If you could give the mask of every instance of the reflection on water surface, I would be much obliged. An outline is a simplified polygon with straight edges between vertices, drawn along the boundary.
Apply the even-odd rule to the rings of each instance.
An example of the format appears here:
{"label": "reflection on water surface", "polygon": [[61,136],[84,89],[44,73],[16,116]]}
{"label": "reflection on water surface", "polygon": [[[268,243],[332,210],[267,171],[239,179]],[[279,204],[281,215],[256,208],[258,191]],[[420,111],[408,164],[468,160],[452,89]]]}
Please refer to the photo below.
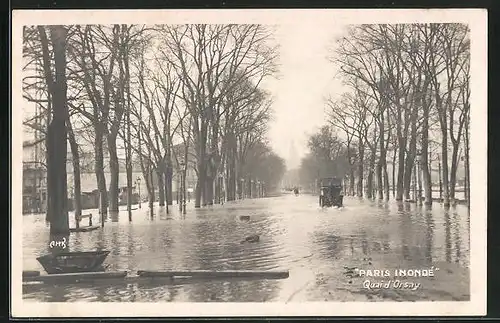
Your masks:
{"label": "reflection on water surface", "polygon": [[[69,239],[70,251],[105,249],[111,251],[106,261],[110,270],[226,270],[281,269],[290,271],[290,278],[283,280],[231,280],[126,283],[122,282],[40,286],[23,286],[25,300],[61,302],[68,301],[183,301],[206,302],[294,301],[465,300],[469,300],[469,222],[467,210],[459,206],[446,211],[437,204],[430,210],[412,205],[345,198],[345,208],[319,209],[316,197],[305,195],[298,196],[286,195],[281,197],[240,201],[198,210],[190,209],[185,216],[179,214],[177,206],[171,206],[167,215],[165,208],[156,207],[152,218],[147,208],[133,211],[133,221],[129,224],[127,212],[109,214],[103,229],[90,232],[72,233]],[[419,279],[422,285],[418,290],[369,290],[363,287],[363,279],[358,277],[351,278],[345,274],[346,268],[374,269],[427,268],[431,266],[440,268],[433,278]],[[42,215],[23,216],[23,270],[43,270],[35,258],[48,252],[49,232]],[[258,243],[239,243],[245,237],[254,234],[261,235]],[[240,220],[240,215],[251,215],[250,221]]]}

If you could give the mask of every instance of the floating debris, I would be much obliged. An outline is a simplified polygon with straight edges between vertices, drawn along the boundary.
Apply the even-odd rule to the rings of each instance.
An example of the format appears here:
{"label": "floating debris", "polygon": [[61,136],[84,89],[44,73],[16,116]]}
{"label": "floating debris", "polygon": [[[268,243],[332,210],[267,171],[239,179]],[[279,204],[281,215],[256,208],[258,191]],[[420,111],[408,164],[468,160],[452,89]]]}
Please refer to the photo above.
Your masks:
{"label": "floating debris", "polygon": [[246,237],[243,241],[239,242],[243,244],[243,243],[247,242],[252,243],[259,242],[260,240],[260,236],[258,235],[253,235]]}

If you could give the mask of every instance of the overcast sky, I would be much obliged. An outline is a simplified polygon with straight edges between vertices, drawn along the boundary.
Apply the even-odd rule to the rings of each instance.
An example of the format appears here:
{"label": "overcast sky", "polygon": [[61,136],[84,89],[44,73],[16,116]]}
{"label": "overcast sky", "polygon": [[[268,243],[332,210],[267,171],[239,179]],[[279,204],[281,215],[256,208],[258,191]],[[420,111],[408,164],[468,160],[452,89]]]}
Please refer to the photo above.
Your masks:
{"label": "overcast sky", "polygon": [[[266,82],[266,86],[274,96],[274,102],[273,106],[275,119],[272,123],[269,135],[273,148],[278,154],[286,160],[288,169],[297,167],[301,159],[307,152],[306,144],[308,135],[325,123],[325,107],[324,98],[330,95],[335,95],[340,92],[341,83],[335,76],[337,69],[327,58],[329,49],[334,45],[334,39],[345,30],[345,26],[333,23],[323,26],[319,23],[309,21],[305,23],[278,25],[276,33],[276,40],[280,45],[280,79]],[[295,154],[291,152],[292,142],[295,147]]]}

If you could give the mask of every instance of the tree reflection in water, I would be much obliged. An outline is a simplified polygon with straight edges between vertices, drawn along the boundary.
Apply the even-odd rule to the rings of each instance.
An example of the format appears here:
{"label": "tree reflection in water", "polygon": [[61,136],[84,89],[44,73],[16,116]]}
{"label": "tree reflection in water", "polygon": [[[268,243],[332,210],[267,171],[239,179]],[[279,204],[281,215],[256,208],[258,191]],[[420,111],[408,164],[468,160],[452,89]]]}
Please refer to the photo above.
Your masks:
{"label": "tree reflection in water", "polygon": [[433,260],[433,248],[434,228],[435,226],[431,208],[430,207],[426,207],[425,213],[425,217],[426,247],[425,253],[427,262],[428,265],[432,264]]}
{"label": "tree reflection in water", "polygon": [[411,205],[408,203],[398,203],[398,212],[400,217],[401,247],[403,259],[407,261],[412,261],[408,244],[409,244],[408,239],[411,239],[412,232],[413,228],[411,218],[410,218],[412,214],[410,213],[411,209]]}
{"label": "tree reflection in water", "polygon": [[451,237],[451,224],[450,219],[449,208],[444,208],[444,216],[445,236],[445,256],[446,262],[451,262],[451,252],[452,248]]}

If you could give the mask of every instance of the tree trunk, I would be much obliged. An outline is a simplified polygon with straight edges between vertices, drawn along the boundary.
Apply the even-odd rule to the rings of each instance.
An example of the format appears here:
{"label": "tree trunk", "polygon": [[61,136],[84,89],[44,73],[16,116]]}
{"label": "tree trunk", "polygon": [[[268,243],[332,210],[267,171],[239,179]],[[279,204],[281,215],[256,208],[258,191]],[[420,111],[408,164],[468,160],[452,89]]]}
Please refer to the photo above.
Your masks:
{"label": "tree trunk", "polygon": [[[48,173],[47,175],[50,179],[50,185],[48,188],[48,195],[50,210],[48,211],[50,215],[50,230],[51,234],[56,234],[69,232],[69,226],[67,202],[67,185],[66,162],[66,155],[63,149],[67,147],[65,120],[61,120],[54,116],[54,118],[48,128],[48,134],[50,143],[49,146]],[[53,106],[56,107],[56,102]]]}
{"label": "tree trunk", "polygon": [[396,197],[396,201],[402,201],[403,199],[404,193],[405,171],[405,157],[406,153],[405,144],[405,139],[401,137],[399,138],[398,139],[398,163],[397,184]]}
{"label": "tree trunk", "polygon": [[177,190],[176,188],[177,194],[176,193],[177,198],[177,201],[179,212],[182,213],[183,197],[183,170],[180,166],[178,169],[178,172],[176,176],[176,183]]}
{"label": "tree trunk", "polygon": [[429,113],[429,107],[424,107],[423,115],[422,136],[421,148],[422,150],[421,157],[422,157],[420,165],[422,174],[423,175],[424,197],[425,205],[432,205],[432,184],[431,173],[429,167],[429,162],[428,137],[429,123],[428,125]]}
{"label": "tree trunk", "polygon": [[133,196],[132,191],[133,184],[132,169],[132,153],[131,149],[130,118],[130,112],[127,112],[127,132],[126,136],[127,138],[124,143],[125,145],[125,153],[127,188],[127,209],[129,221],[132,221],[132,212],[131,208]]}
{"label": "tree trunk", "polygon": [[367,186],[366,197],[370,199],[374,198],[373,191],[374,193],[374,180],[373,182],[374,172],[375,162],[376,156],[375,152],[372,151],[370,157],[369,164],[369,168],[367,182]]}
{"label": "tree trunk", "polygon": [[119,190],[119,164],[117,152],[116,141],[116,136],[111,134],[107,136],[107,140],[109,153],[110,180],[109,195],[109,211],[119,211],[119,196],[118,198]]}
{"label": "tree trunk", "polygon": [[132,170],[131,152],[127,150],[126,157],[126,167],[127,187],[127,209],[130,221],[132,220],[132,216],[131,207],[133,197],[132,190],[133,184],[132,186],[133,181]]}
{"label": "tree trunk", "polygon": [[209,187],[210,180],[206,177],[204,183],[202,187],[203,187],[202,206],[206,206],[208,205],[208,201],[209,197],[208,196],[210,188]]}
{"label": "tree trunk", "polygon": [[151,167],[148,175],[150,183],[151,183],[150,190],[148,193],[150,194],[149,197],[149,207],[152,213],[152,211],[155,200],[155,188],[153,178],[154,171],[153,167]]}
{"label": "tree trunk", "polygon": [[220,204],[221,192],[221,188],[220,181],[218,176],[215,176],[216,180],[214,182],[215,189],[214,190],[214,204]]}
{"label": "tree trunk", "polygon": [[[52,121],[51,116],[53,112],[52,105],[52,94],[51,94],[54,90],[52,89],[53,83],[53,78],[50,66],[50,60],[49,45],[46,33],[45,27],[41,26],[36,27],[39,31],[42,48],[43,67],[45,80],[47,85],[47,104],[46,125],[50,125]],[[47,185],[45,190],[46,194],[46,214],[45,221],[50,224],[51,217],[51,213],[48,211],[54,208],[50,205],[51,201],[49,197],[48,187],[52,187],[51,179],[48,175],[49,153],[49,147],[51,143],[49,139],[48,132],[44,141],[45,145],[45,159],[47,163],[47,172],[46,185]]]}
{"label": "tree trunk", "polygon": [[388,172],[387,168],[387,164],[388,163],[384,162],[382,171],[383,173],[383,182],[384,188],[385,200],[388,201],[390,196],[390,184]]}
{"label": "tree trunk", "polygon": [[363,174],[364,168],[364,146],[361,139],[358,145],[358,173],[357,192],[357,196],[359,197],[363,197],[363,182],[364,178]]}
{"label": "tree trunk", "polygon": [[228,160],[227,162],[228,166],[226,170],[226,178],[227,184],[226,182],[227,192],[227,201],[234,201],[236,198],[236,187],[235,164],[234,149],[235,148],[231,147],[228,150]]}
{"label": "tree trunk", "polygon": [[173,205],[173,196],[172,192],[173,188],[172,181],[173,183],[173,169],[170,160],[167,163],[167,170],[165,173],[165,180],[166,178],[165,185],[166,197],[166,201],[168,205]]}
{"label": "tree trunk", "polygon": [[[352,165],[350,165],[349,176],[349,194],[350,196],[354,196],[355,188],[355,183],[354,166]],[[316,190],[316,187],[315,188]]]}
{"label": "tree trunk", "polygon": [[410,195],[412,187],[412,179],[414,163],[414,157],[413,153],[409,152],[408,153],[406,159],[405,165],[404,180],[404,194],[405,200],[409,200],[411,199],[411,195]]}
{"label": "tree trunk", "polygon": [[443,157],[442,169],[443,173],[442,177],[443,181],[443,204],[445,207],[450,206],[450,201],[449,186],[450,188],[448,177],[448,157],[447,140],[446,135],[442,134],[443,137],[442,140],[441,154]]}
{"label": "tree trunk", "polygon": [[99,207],[101,215],[105,216],[107,214],[108,202],[108,197],[106,184],[106,180],[104,172],[104,162],[103,135],[101,129],[103,128],[99,122],[95,126],[96,133],[94,143],[95,157],[94,170],[96,175],[96,179],[99,193],[99,199],[100,203]]}
{"label": "tree trunk", "polygon": [[415,106],[412,111],[411,130],[411,136],[409,146],[409,150],[406,158],[405,169],[404,185],[405,193],[405,197],[407,200],[410,199],[411,181],[412,171],[414,167],[415,162],[417,133],[417,128],[416,124],[417,120],[416,112],[417,108]]}
{"label": "tree trunk", "polygon": [[166,205],[172,205],[172,195],[171,191],[172,187],[172,178],[169,176],[168,171],[167,169],[163,175],[164,177],[164,187],[165,201]]}
{"label": "tree trunk", "polygon": [[[171,193],[169,193],[169,184],[170,186],[170,190],[172,185],[168,183],[168,178],[166,178],[170,176],[168,176],[169,170],[167,165],[164,175],[163,173],[162,176],[164,176],[164,190],[165,198],[166,210],[166,214],[169,214],[169,205],[172,205],[170,204],[169,203],[168,198],[171,197]],[[171,179],[170,180],[171,182]]]}
{"label": "tree trunk", "polygon": [[206,192],[206,172],[207,170],[206,155],[207,125],[202,124],[202,128],[198,137],[198,151],[197,175],[198,173],[197,180],[195,196],[195,208],[200,208],[202,203],[202,197],[204,206],[205,205],[206,197],[205,190]]}
{"label": "tree trunk", "polygon": [[148,195],[148,201],[152,199],[154,200],[154,194],[153,194],[150,172],[149,170],[144,168],[143,171],[142,171],[145,182]]}
{"label": "tree trunk", "polygon": [[195,190],[195,208],[200,208],[201,206],[202,190],[201,185],[202,187],[202,180],[200,174],[197,179]]}
{"label": "tree trunk", "polygon": [[156,170],[158,184],[159,196],[159,206],[165,206],[165,193],[164,174],[158,167]]}
{"label": "tree trunk", "polygon": [[55,71],[55,81],[52,88],[53,106],[53,118],[48,130],[49,139],[50,143],[49,148],[48,174],[47,176],[51,178],[50,182],[51,186],[48,189],[51,210],[49,210],[50,216],[50,234],[69,234],[68,204],[67,191],[67,174],[66,170],[67,152],[67,136],[66,121],[68,117],[67,96],[66,63],[66,44],[67,30],[62,26],[50,26],[52,44],[54,53]]}
{"label": "tree trunk", "polygon": [[458,152],[459,148],[459,142],[458,140],[456,144],[452,144],[452,153],[451,164],[450,175],[449,188],[450,186],[449,195],[450,201],[453,203],[455,200],[456,180],[457,178],[457,172],[459,160]]}
{"label": "tree trunk", "polygon": [[233,180],[231,172],[230,167],[227,167],[225,176],[226,184],[225,182],[226,188],[226,197],[227,201],[233,201],[234,199],[232,195],[232,185],[231,181]]}
{"label": "tree trunk", "polygon": [[239,200],[244,198],[244,181],[242,171],[243,167],[242,163],[239,158],[238,158],[236,166],[236,172],[235,176],[236,178],[237,192]]}
{"label": "tree trunk", "polygon": [[237,156],[237,151],[236,140],[233,136],[234,143],[233,141],[232,155],[231,164],[230,170],[231,168],[231,177],[232,175],[231,184],[231,189],[232,199],[234,200],[238,199],[237,198],[238,176],[236,160]]}
{"label": "tree trunk", "polygon": [[[450,207],[449,192],[448,157],[448,141],[447,126],[445,122],[441,127],[442,141],[441,149],[442,157],[442,170],[443,192],[443,205],[446,207]],[[442,117],[446,120],[446,115]]]}
{"label": "tree trunk", "polygon": [[392,167],[392,190],[393,196],[395,199],[396,195],[396,175],[395,177],[396,171],[396,160],[398,151],[397,147],[396,147],[393,152]]}
{"label": "tree trunk", "polygon": [[72,155],[72,159],[74,188],[74,201],[75,217],[79,217],[82,211],[81,192],[81,186],[80,163],[78,146],[72,127],[71,122],[68,117],[66,124],[68,132],[68,138],[70,145]]}
{"label": "tree trunk", "polygon": [[384,137],[385,132],[384,125],[385,120],[384,119],[384,112],[383,109],[380,113],[380,121],[378,122],[379,126],[379,144],[380,156],[377,165],[376,171],[377,181],[378,195],[378,199],[383,200],[384,191],[383,174],[384,165],[386,161],[385,138]]}
{"label": "tree trunk", "polygon": [[185,212],[185,205],[187,201],[187,187],[186,183],[187,169],[187,164],[184,169],[182,171],[181,190],[181,200],[183,211],[184,214]]}
{"label": "tree trunk", "polygon": [[207,176],[206,179],[205,191],[203,204],[204,206],[209,205],[213,205],[214,197],[214,178],[211,176]]}
{"label": "tree trunk", "polygon": [[202,187],[204,185],[203,182],[203,178],[202,180],[203,175],[199,173],[197,179],[195,190],[195,208],[199,208],[201,207],[202,191],[203,190]]}
{"label": "tree trunk", "polygon": [[379,158],[379,160],[376,166],[376,171],[377,187],[378,199],[381,200],[383,199],[384,191],[383,180],[383,176],[382,163]]}
{"label": "tree trunk", "polygon": [[442,203],[443,198],[442,175],[441,159],[439,153],[438,155],[438,167],[439,185],[439,198]]}
{"label": "tree trunk", "polygon": [[[50,214],[47,210],[52,209],[49,205],[50,201],[48,198],[48,187],[51,187],[50,179],[47,175],[46,180],[46,186],[45,190],[46,204],[45,212],[46,214],[45,219],[46,223],[50,223]],[[48,165],[49,157],[48,153],[49,149],[48,148],[50,144],[48,135],[46,135],[46,137],[44,141],[45,149],[45,158],[47,165]],[[51,104],[50,93],[49,96],[49,100],[47,114],[46,125],[50,125],[51,121],[51,117],[52,109],[50,108]],[[48,166],[47,167],[46,169],[48,173]]]}
{"label": "tree trunk", "polygon": [[127,98],[126,102],[127,106],[126,114],[127,118],[125,148],[126,146],[126,166],[127,188],[127,208],[129,217],[129,221],[132,221],[132,212],[131,207],[133,195],[132,194],[133,179],[132,158],[132,151],[131,128],[131,118],[130,120],[131,110],[130,77],[129,60],[128,51],[124,49],[124,59],[125,75]]}
{"label": "tree trunk", "polygon": [[205,155],[205,159],[203,170],[204,170],[203,181],[201,186],[202,188],[202,206],[205,206],[209,204],[209,198],[211,191],[211,187],[213,184],[213,182],[211,178],[209,173],[210,171],[209,159],[208,157],[210,156]]}
{"label": "tree trunk", "polygon": [[247,194],[249,199],[251,199],[253,195],[252,185],[252,181],[250,177],[250,175],[247,180],[248,192]]}
{"label": "tree trunk", "polygon": [[467,202],[468,207],[470,208],[470,170],[469,149],[469,110],[468,108],[467,112],[465,124],[465,137],[464,135],[465,143],[465,174],[466,178],[465,185],[465,195]]}

